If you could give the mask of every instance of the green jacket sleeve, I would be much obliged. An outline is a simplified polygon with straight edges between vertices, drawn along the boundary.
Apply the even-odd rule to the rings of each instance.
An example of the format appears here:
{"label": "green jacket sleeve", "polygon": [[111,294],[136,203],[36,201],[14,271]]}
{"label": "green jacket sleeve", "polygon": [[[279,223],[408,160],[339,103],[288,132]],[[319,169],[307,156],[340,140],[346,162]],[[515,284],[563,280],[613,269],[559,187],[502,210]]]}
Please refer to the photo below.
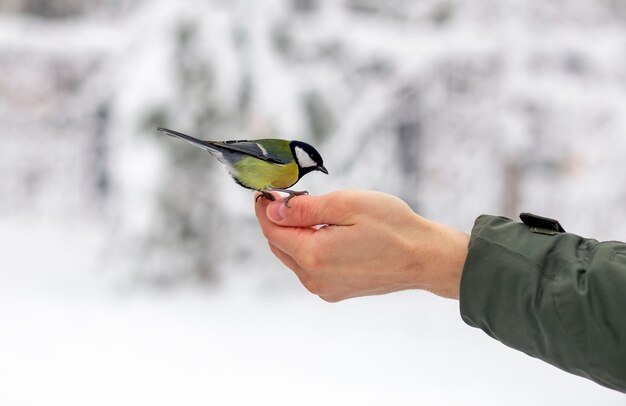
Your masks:
{"label": "green jacket sleeve", "polygon": [[[626,392],[626,244],[619,242],[600,242],[563,232],[557,221],[531,216],[524,221],[530,225],[500,217],[482,216],[477,219],[471,235],[468,257],[465,264],[461,282],[460,309],[463,320],[471,326],[479,328],[506,345],[543,360],[564,370],[590,379],[610,388]],[[542,220],[548,221],[548,226],[542,226]]]}

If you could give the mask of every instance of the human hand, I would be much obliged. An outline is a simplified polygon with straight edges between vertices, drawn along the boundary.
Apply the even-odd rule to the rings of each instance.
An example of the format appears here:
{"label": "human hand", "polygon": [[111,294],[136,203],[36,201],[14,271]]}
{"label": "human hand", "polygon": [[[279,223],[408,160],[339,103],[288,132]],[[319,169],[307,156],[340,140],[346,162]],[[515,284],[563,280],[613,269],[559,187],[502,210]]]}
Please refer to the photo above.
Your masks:
{"label": "human hand", "polygon": [[290,200],[287,208],[280,198],[273,202],[260,198],[256,204],[256,215],[273,253],[288,267],[293,270],[306,288],[326,301],[334,302],[353,297],[380,294],[409,289],[423,289],[445,297],[458,299],[462,269],[467,255],[469,236],[455,229],[429,221],[413,212],[409,206],[399,198],[379,192],[344,190],[320,196],[299,196]]}

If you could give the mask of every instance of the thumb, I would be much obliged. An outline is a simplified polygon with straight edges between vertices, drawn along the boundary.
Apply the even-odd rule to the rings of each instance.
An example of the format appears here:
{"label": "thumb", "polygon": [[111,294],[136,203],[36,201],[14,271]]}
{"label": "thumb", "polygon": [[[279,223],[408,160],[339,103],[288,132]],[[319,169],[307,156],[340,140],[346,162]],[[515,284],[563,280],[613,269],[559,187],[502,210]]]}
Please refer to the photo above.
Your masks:
{"label": "thumb", "polygon": [[289,207],[287,207],[282,199],[275,201],[268,205],[267,210],[267,215],[270,220],[275,223],[282,226],[297,227],[308,227],[325,224],[338,225],[345,225],[350,217],[350,203],[338,192],[320,196],[303,195],[295,197],[289,200]]}

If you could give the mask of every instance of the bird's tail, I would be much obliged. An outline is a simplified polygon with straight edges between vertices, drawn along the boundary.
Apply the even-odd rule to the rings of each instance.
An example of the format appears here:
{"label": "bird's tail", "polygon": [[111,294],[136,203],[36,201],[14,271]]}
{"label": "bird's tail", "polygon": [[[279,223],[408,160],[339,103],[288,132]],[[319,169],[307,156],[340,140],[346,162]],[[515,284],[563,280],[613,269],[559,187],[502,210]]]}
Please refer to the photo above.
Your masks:
{"label": "bird's tail", "polygon": [[215,152],[216,148],[210,143],[182,133],[169,129],[159,127],[157,130],[163,132],[168,135],[177,138],[181,138],[195,146],[201,148],[210,152]]}

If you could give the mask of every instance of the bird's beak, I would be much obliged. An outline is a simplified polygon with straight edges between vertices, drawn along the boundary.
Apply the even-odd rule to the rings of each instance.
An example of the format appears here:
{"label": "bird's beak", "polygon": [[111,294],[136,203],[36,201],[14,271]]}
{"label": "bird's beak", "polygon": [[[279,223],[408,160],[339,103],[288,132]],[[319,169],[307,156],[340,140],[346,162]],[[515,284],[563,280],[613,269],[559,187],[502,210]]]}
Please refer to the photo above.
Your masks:
{"label": "bird's beak", "polygon": [[328,174],[328,170],[322,165],[321,165],[316,168],[316,169],[326,174]]}

